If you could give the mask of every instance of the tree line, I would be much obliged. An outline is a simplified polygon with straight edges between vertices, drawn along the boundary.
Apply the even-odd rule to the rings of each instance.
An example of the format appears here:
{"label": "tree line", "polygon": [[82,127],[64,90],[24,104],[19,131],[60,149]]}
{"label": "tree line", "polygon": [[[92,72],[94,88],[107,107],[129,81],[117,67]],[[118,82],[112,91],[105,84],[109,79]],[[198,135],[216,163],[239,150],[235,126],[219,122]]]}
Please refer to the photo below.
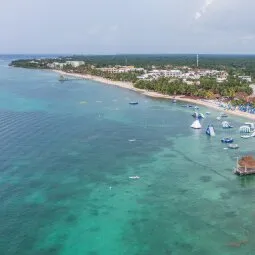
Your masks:
{"label": "tree line", "polygon": [[241,81],[235,77],[231,77],[226,81],[222,83],[217,83],[216,79],[210,78],[201,78],[199,85],[190,85],[186,83],[179,79],[174,79],[164,77],[152,80],[140,80],[136,81],[134,85],[136,88],[149,90],[169,95],[182,95],[198,97],[210,99],[213,99],[222,97],[226,97],[230,99],[233,99],[239,95],[240,93],[247,96],[252,94],[252,90],[246,82]]}

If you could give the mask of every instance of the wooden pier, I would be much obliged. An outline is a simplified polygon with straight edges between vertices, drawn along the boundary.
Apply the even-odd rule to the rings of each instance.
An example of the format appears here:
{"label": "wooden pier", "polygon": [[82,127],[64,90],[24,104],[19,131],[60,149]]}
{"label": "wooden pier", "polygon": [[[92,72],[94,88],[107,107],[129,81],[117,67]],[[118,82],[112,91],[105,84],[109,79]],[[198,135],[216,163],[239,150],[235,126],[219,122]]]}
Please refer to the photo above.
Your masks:
{"label": "wooden pier", "polygon": [[255,160],[253,156],[245,156],[238,160],[237,161],[237,165],[235,171],[234,169],[234,173],[241,176],[246,175],[248,175],[255,174]]}

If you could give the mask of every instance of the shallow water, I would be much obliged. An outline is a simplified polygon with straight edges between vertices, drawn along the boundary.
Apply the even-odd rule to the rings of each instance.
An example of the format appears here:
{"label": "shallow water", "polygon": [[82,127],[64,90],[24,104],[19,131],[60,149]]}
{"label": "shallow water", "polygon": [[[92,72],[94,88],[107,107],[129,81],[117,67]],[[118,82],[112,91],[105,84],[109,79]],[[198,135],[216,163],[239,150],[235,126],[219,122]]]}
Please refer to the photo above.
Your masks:
{"label": "shallow water", "polygon": [[[223,131],[216,119],[218,113],[210,109],[211,115],[201,123],[204,128],[210,123],[214,124],[217,136],[213,138],[206,137],[203,130],[196,131],[189,128],[193,120],[190,109],[181,107],[181,103],[173,104],[166,100],[156,100],[122,89],[89,81],[72,81],[59,83],[57,74],[47,72],[8,68],[6,59],[0,66],[0,139],[1,143],[0,168],[0,225],[0,254],[39,255],[112,255],[199,254],[253,254],[255,247],[253,240],[255,232],[255,199],[253,195],[255,184],[254,176],[238,178],[232,172],[237,157],[253,151],[255,139],[240,140],[237,128],[230,131]],[[240,150],[224,150],[225,145],[220,143],[220,138],[227,135],[232,135],[240,146]],[[244,120],[233,117],[229,117],[234,126],[239,127]],[[128,101],[140,101],[138,106],[129,106]],[[128,178],[136,175],[141,176],[137,181]],[[202,107],[200,111],[205,112],[209,110]]]}

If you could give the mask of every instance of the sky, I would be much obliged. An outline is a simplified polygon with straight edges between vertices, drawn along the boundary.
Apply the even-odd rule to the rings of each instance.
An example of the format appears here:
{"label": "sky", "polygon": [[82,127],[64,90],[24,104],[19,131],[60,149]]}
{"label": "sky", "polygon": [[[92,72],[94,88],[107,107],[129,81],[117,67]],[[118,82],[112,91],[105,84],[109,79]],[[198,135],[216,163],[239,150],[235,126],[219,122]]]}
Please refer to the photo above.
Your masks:
{"label": "sky", "polygon": [[50,53],[69,54],[114,54],[179,53],[224,53],[228,54],[235,53],[239,54],[254,53],[255,45],[255,17],[253,13],[255,8],[255,1],[251,0],[119,0],[10,0],[2,0],[0,11],[0,53],[4,54],[17,53],[35,53],[46,54]]}

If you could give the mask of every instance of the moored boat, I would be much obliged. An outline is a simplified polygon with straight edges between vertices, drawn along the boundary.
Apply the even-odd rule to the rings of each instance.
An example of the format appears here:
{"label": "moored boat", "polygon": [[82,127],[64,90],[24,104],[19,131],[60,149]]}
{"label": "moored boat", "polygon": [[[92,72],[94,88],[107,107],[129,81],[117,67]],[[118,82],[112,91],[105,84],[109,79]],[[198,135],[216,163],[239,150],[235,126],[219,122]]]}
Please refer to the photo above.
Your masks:
{"label": "moored boat", "polygon": [[249,122],[245,122],[244,125],[249,127],[251,131],[251,132],[255,131],[255,127],[254,123]]}
{"label": "moored boat", "polygon": [[139,103],[137,102],[129,102],[130,105],[137,105]]}
{"label": "moored boat", "polygon": [[225,121],[222,122],[222,127],[226,129],[227,128],[233,128],[232,124],[231,126],[229,122]]}
{"label": "moored boat", "polygon": [[241,138],[246,139],[247,139],[253,136],[249,135],[241,135]]}
{"label": "moored boat", "polygon": [[229,143],[228,148],[233,149],[238,149],[239,148],[238,144],[230,144]]}
{"label": "moored boat", "polygon": [[224,143],[233,143],[234,139],[231,137],[225,137],[221,139],[221,142]]}
{"label": "moored boat", "polygon": [[223,118],[225,118],[229,116],[225,113],[221,113],[221,115],[219,115]]}
{"label": "moored boat", "polygon": [[242,125],[239,129],[240,133],[250,133],[251,132],[251,128],[249,126],[245,125],[243,127]]}

